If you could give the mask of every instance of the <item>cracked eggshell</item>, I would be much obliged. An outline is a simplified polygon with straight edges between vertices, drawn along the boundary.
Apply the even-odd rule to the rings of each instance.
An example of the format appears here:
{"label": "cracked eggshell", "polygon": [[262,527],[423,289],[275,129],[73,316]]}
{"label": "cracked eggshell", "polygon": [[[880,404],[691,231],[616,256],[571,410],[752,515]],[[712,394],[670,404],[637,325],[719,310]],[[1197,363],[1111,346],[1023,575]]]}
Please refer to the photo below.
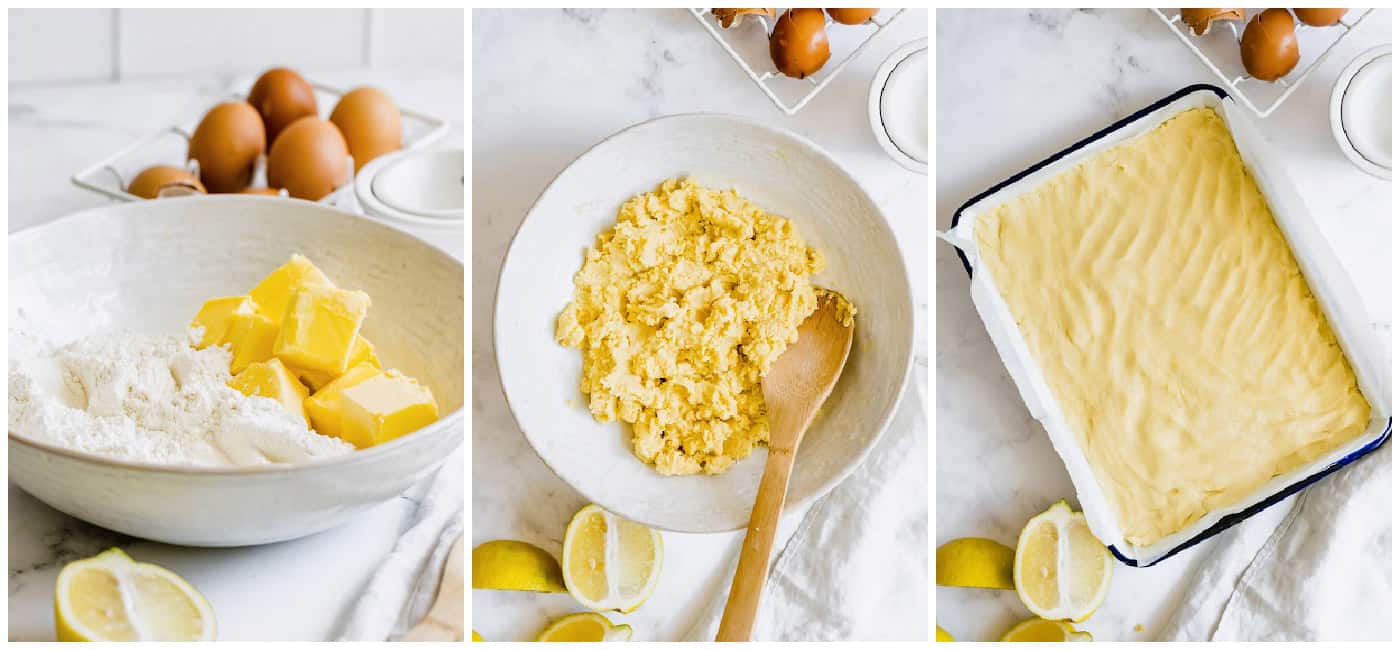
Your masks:
{"label": "cracked eggshell", "polygon": [[1255,16],[1246,24],[1240,43],[1242,64],[1251,76],[1264,81],[1274,81],[1286,75],[1297,65],[1299,58],[1298,42],[1293,16],[1285,9],[1266,9]]}
{"label": "cracked eggshell", "polygon": [[821,9],[800,8],[784,11],[776,22],[770,37],[770,55],[777,69],[786,76],[802,79],[820,70],[830,57],[830,46],[825,27],[825,15]]}

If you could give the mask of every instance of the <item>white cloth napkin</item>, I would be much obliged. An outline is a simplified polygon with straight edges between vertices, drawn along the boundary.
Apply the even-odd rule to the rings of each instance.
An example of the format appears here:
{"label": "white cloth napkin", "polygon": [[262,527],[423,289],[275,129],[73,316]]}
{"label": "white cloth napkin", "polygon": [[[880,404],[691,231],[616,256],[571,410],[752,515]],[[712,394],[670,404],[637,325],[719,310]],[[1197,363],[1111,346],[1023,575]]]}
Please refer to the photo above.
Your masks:
{"label": "white cloth napkin", "polygon": [[421,491],[418,506],[393,548],[371,578],[365,590],[351,610],[338,641],[377,641],[396,640],[425,616],[436,595],[445,559],[453,543],[463,534],[464,476],[464,446],[460,446],[445,462],[435,476],[425,481],[426,488],[414,488]]}
{"label": "white cloth napkin", "polygon": [[1162,633],[1162,640],[1219,641],[1312,641],[1389,640],[1391,636],[1391,512],[1391,442],[1299,493],[1287,515],[1261,546],[1248,521],[1222,534],[1216,553],[1206,559]]}
{"label": "white cloth napkin", "polygon": [[[758,641],[837,641],[926,640],[928,635],[928,587],[927,426],[920,398],[911,380],[888,429],[863,463],[840,485],[813,504],[772,563],[751,640]],[[686,635],[686,641],[713,641],[731,583],[726,578],[712,596],[701,617]],[[732,576],[737,560],[737,546],[726,575]]]}

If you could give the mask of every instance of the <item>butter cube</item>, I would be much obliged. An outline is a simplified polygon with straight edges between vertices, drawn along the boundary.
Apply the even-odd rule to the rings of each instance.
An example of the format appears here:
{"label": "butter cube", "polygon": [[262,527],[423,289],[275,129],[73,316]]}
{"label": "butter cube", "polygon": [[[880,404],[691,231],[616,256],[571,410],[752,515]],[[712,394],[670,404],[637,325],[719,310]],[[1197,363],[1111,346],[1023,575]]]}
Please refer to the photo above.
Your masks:
{"label": "butter cube", "polygon": [[200,349],[217,344],[224,338],[235,315],[252,315],[256,309],[255,302],[248,296],[234,296],[210,299],[204,303],[191,323],[191,328],[204,328],[196,347]]}
{"label": "butter cube", "polygon": [[286,409],[297,416],[305,424],[309,425],[304,403],[308,396],[309,392],[285,365],[278,359],[272,358],[267,361],[252,363],[229,381],[229,386],[249,396],[260,396],[277,400]]}
{"label": "butter cube", "polygon": [[233,356],[230,368],[230,373],[239,374],[251,364],[268,360],[274,357],[274,344],[278,336],[279,328],[273,320],[260,313],[234,315],[225,337],[220,343],[229,345]]}
{"label": "butter cube", "polygon": [[293,295],[298,288],[314,285],[334,286],[330,279],[326,276],[305,257],[294,253],[289,261],[268,275],[255,287],[250,291],[250,296],[262,313],[280,324],[286,312]]}
{"label": "butter cube", "polygon": [[347,369],[359,330],[370,305],[369,296],[363,292],[343,290],[323,285],[308,285],[296,290],[289,304],[276,340],[274,352],[285,363],[298,371],[318,371],[338,376]]}
{"label": "butter cube", "polygon": [[368,363],[360,363],[347,371],[315,392],[303,402],[314,430],[322,435],[341,437],[343,430],[343,391],[382,373],[380,369]]}
{"label": "butter cube", "polygon": [[[383,368],[374,347],[363,335],[358,335],[352,348],[348,367],[352,368],[361,363],[368,363],[376,368]],[[323,371],[302,369],[297,371],[297,376],[314,391],[319,390],[338,376]]]}
{"label": "butter cube", "polygon": [[430,390],[413,379],[391,371],[367,379],[342,391],[342,430],[338,436],[361,449],[380,444],[417,430],[435,421],[438,417],[437,405]]}

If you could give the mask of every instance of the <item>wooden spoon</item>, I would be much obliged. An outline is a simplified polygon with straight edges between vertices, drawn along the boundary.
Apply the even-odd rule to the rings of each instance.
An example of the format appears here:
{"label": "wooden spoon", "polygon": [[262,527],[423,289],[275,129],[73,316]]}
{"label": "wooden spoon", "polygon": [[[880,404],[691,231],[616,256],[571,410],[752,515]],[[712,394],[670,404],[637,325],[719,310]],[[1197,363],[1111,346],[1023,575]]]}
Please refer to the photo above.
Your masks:
{"label": "wooden spoon", "polygon": [[750,636],[767,574],[769,560],[797,449],[817,410],[834,387],[848,357],[854,330],[854,314],[849,302],[837,292],[817,289],[817,308],[798,328],[798,339],[783,352],[760,382],[771,429],[767,459],[731,589],[720,624],[716,641],[747,641]]}

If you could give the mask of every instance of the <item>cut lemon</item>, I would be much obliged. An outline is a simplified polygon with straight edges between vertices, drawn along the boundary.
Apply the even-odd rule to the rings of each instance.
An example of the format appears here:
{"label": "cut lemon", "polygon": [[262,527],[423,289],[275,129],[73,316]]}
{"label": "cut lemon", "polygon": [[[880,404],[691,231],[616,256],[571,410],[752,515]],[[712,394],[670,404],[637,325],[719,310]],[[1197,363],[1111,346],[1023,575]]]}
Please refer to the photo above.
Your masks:
{"label": "cut lemon", "polygon": [[476,631],[472,629],[472,642],[484,642],[484,638]]}
{"label": "cut lemon", "polygon": [[1005,545],[990,539],[969,537],[952,540],[939,547],[936,553],[936,584],[942,586],[1012,589],[1016,589],[1012,574],[1015,551]]}
{"label": "cut lemon", "polygon": [[562,592],[566,590],[558,561],[548,552],[526,542],[511,540],[496,540],[474,547],[472,557],[472,585],[474,589],[493,589],[547,592]]}
{"label": "cut lemon", "polygon": [[632,628],[628,625],[614,625],[605,617],[593,611],[565,616],[553,622],[536,638],[536,642],[619,642],[631,640]]}
{"label": "cut lemon", "polygon": [[659,532],[642,525],[618,517],[591,503],[578,511],[572,518],[565,533],[563,559],[563,579],[569,593],[582,604],[595,611],[616,610],[626,613],[636,610],[653,592],[659,578],[662,561],[662,540]]}
{"label": "cut lemon", "polygon": [[1070,623],[1062,621],[1051,621],[1039,618],[1031,618],[1016,625],[1000,638],[1000,642],[1085,642],[1093,640],[1090,633],[1075,630]]}
{"label": "cut lemon", "polygon": [[940,626],[936,626],[936,642],[953,642],[955,641],[954,637]]}
{"label": "cut lemon", "polygon": [[1113,560],[1106,548],[1093,535],[1083,514],[1072,510],[1065,501],[1061,500],[1029,521],[1021,532],[1015,554],[1014,569],[1015,586],[1019,597],[1031,612],[1044,619],[1082,621],[1088,618],[1102,603],[1106,597],[1112,574]]}
{"label": "cut lemon", "polygon": [[64,567],[57,579],[55,598],[56,633],[58,641],[214,641],[216,634],[215,616],[211,607],[203,595],[186,581],[167,569],[152,564],[136,562],[119,549],[113,548],[94,557],[73,562]]}

